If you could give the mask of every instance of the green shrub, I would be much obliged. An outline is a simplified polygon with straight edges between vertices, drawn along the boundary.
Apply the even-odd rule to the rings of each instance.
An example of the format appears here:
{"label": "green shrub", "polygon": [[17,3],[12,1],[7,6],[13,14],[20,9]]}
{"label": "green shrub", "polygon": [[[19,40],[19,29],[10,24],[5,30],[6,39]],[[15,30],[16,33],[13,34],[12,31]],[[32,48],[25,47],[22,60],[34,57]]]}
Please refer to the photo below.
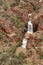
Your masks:
{"label": "green shrub", "polygon": [[3,0],[0,0],[0,5],[4,4],[3,3]]}
{"label": "green shrub", "polygon": [[43,52],[42,50],[39,58],[42,59],[43,59]]}
{"label": "green shrub", "polygon": [[5,43],[8,43],[9,41],[7,37],[4,37],[3,40]]}
{"label": "green shrub", "polygon": [[28,0],[23,0],[24,2],[28,2]]}
{"label": "green shrub", "polygon": [[22,60],[26,58],[26,55],[22,52],[20,52],[18,58]]}
{"label": "green shrub", "polygon": [[2,28],[2,24],[0,22],[0,28]]}
{"label": "green shrub", "polygon": [[16,4],[19,5],[20,0],[15,0]]}
{"label": "green shrub", "polygon": [[38,11],[39,7],[35,5],[33,5],[33,10]]}
{"label": "green shrub", "polygon": [[4,13],[3,12],[2,17],[6,17],[5,18],[8,16]]}
{"label": "green shrub", "polygon": [[8,7],[6,3],[2,3],[4,4],[2,5],[4,10],[7,11],[8,9]]}
{"label": "green shrub", "polygon": [[15,53],[15,52],[17,48],[17,46],[13,46],[10,48],[10,52]]}
{"label": "green shrub", "polygon": [[43,20],[41,21],[40,21],[43,25]]}
{"label": "green shrub", "polygon": [[0,65],[2,64],[4,59],[4,55],[2,54],[0,54]]}
{"label": "green shrub", "polygon": [[13,14],[10,15],[10,20],[14,23],[15,23],[15,19]]}
{"label": "green shrub", "polygon": [[17,5],[15,3],[11,3],[10,6],[11,7],[15,7]]}
{"label": "green shrub", "polygon": [[0,33],[0,39],[3,39],[3,33]]}

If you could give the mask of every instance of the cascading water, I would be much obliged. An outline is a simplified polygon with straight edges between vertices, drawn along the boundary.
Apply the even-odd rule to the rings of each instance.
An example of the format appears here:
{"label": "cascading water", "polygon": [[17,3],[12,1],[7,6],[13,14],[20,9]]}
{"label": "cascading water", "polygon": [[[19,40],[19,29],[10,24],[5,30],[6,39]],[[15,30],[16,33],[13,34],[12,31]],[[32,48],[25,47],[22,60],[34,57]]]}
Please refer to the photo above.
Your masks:
{"label": "cascading water", "polygon": [[22,47],[25,48],[26,48],[27,43],[27,39],[25,37],[22,42]]}
{"label": "cascading water", "polygon": [[28,22],[28,31],[27,32],[31,34],[32,32],[33,34],[33,25],[30,19]]}
{"label": "cascading water", "polygon": [[[33,25],[30,19],[28,22],[28,29],[27,33],[32,34],[33,32]],[[27,43],[27,39],[25,37],[22,42],[22,47],[25,48],[26,48]]]}
{"label": "cascading water", "polygon": [[39,2],[42,2],[42,0],[39,0]]}

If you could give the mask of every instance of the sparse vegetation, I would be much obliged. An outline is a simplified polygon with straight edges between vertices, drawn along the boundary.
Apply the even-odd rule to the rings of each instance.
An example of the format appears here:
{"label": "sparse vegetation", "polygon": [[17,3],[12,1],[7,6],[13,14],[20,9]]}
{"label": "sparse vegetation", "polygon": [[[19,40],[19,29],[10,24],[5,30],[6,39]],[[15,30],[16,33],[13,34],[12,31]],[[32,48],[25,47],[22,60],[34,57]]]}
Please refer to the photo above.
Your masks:
{"label": "sparse vegetation", "polygon": [[[42,1],[41,3],[37,2],[39,0],[0,0],[0,65],[38,65],[40,61],[40,65],[42,65],[41,62],[43,59],[43,8],[42,5],[43,7],[42,3],[43,5]],[[24,49],[25,48],[22,48],[21,44],[22,46],[22,42],[23,38],[27,37],[25,36],[25,32],[26,34],[28,27],[27,29],[28,23],[29,18],[30,20],[30,15],[28,18],[28,14],[32,14],[31,17],[34,30],[34,33],[32,34],[28,34],[26,35],[30,38],[26,39],[28,40],[27,45],[28,46]]]}
{"label": "sparse vegetation", "polygon": [[16,4],[19,5],[20,0],[15,0]]}
{"label": "sparse vegetation", "polygon": [[0,0],[0,5],[4,4],[3,3],[3,0]]}
{"label": "sparse vegetation", "polygon": [[28,2],[28,0],[23,0],[24,2]]}
{"label": "sparse vegetation", "polygon": [[8,7],[6,3],[2,3],[4,4],[2,5],[4,10],[7,11],[8,9]]}
{"label": "sparse vegetation", "polygon": [[42,50],[39,58],[42,59],[43,59],[43,52]]}
{"label": "sparse vegetation", "polygon": [[17,46],[12,46],[10,49],[11,52],[14,53],[15,53],[15,52],[17,48]]}
{"label": "sparse vegetation", "polygon": [[11,7],[15,7],[17,5],[15,3],[11,3],[10,6]]}
{"label": "sparse vegetation", "polygon": [[35,13],[39,13],[39,6],[33,5],[32,3],[33,9],[35,12]]}
{"label": "sparse vegetation", "polygon": [[0,28],[2,28],[2,24],[0,22]]}

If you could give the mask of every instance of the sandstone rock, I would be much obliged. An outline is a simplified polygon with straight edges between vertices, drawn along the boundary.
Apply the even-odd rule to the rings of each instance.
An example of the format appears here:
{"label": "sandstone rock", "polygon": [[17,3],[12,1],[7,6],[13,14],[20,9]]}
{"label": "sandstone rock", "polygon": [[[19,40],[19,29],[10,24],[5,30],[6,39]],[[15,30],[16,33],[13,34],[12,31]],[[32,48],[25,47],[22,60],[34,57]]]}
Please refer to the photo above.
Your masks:
{"label": "sandstone rock", "polygon": [[12,37],[17,35],[14,33],[10,33],[12,34],[7,34],[8,37]]}
{"label": "sandstone rock", "polygon": [[29,39],[30,34],[26,32],[25,37],[25,38]]}
{"label": "sandstone rock", "polygon": [[28,41],[27,45],[27,49],[31,49],[32,47],[31,43]]}
{"label": "sandstone rock", "polygon": [[21,47],[17,48],[16,52],[14,53],[18,56],[20,52],[23,52],[26,56],[26,49],[25,49]]}

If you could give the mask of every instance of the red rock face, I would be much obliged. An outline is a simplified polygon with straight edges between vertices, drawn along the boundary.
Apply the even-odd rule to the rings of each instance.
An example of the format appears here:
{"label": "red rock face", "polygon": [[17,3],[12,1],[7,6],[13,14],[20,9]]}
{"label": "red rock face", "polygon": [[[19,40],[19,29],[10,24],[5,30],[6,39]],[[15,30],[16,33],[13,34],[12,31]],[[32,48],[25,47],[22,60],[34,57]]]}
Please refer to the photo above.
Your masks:
{"label": "red rock face", "polygon": [[[11,8],[11,11],[18,13],[20,15],[24,23],[27,23],[28,22],[28,13],[32,13],[33,12],[33,8],[30,3],[28,4],[26,2],[23,2],[23,1],[21,2],[21,6],[19,7],[19,6],[16,6],[15,8]],[[24,7],[23,9],[22,7]],[[22,8],[22,9],[21,9]]]}
{"label": "red rock face", "polygon": [[43,30],[43,15],[39,16],[36,20],[34,17],[33,24],[34,29],[38,28],[37,29],[36,31],[41,30]]}
{"label": "red rock face", "polygon": [[19,9],[15,9],[13,10],[12,8],[12,11],[14,11],[20,15],[24,23],[27,23],[28,21],[28,11],[27,10],[18,8]]}
{"label": "red rock face", "polygon": [[39,20],[38,29],[39,30],[43,30],[43,16],[41,16],[37,19]]}
{"label": "red rock face", "polygon": [[18,33],[18,29],[14,26],[12,26],[12,29],[17,33]]}
{"label": "red rock face", "polygon": [[5,28],[6,33],[10,34],[12,31],[11,27],[6,27],[8,28]]}
{"label": "red rock face", "polygon": [[22,2],[21,1],[22,8],[23,6],[26,10],[27,9],[28,12],[31,13],[33,12],[33,8],[30,3]]}
{"label": "red rock face", "polygon": [[2,32],[2,29],[0,29],[0,32]]}
{"label": "red rock face", "polygon": [[38,30],[43,30],[43,24],[39,24]]}
{"label": "red rock face", "polygon": [[17,44],[17,38],[18,37],[14,36],[10,38],[10,41],[14,43],[15,44]]}
{"label": "red rock face", "polygon": [[21,17],[24,23],[27,23],[28,21],[28,13],[25,9],[22,13],[22,16]]}

